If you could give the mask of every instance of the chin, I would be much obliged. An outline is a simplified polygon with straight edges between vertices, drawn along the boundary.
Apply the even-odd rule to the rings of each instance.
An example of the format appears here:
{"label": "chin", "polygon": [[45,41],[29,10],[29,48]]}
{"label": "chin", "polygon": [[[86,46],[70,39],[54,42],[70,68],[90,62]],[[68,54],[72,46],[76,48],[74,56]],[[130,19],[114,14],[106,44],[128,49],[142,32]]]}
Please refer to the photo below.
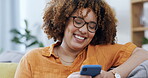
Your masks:
{"label": "chin", "polygon": [[79,51],[77,50],[81,50],[85,48],[84,46],[80,45],[73,45],[73,49]]}

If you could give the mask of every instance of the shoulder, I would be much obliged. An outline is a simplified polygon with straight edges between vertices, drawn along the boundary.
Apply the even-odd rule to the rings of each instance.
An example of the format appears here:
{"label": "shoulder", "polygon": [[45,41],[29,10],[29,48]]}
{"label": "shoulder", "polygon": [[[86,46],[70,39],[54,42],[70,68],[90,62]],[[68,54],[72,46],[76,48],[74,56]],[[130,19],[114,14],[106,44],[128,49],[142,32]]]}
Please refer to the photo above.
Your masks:
{"label": "shoulder", "polygon": [[55,44],[51,44],[51,45],[47,47],[37,48],[31,50],[26,53],[23,57],[23,58],[29,60],[34,61],[37,60],[35,61],[40,60],[41,60],[45,57],[47,57],[52,56],[50,55],[54,52],[53,51]]}
{"label": "shoulder", "polygon": [[136,47],[136,45],[130,42],[129,42],[125,44],[119,44],[117,43],[113,44],[101,45],[97,45],[94,47],[98,48],[98,47],[103,49],[104,48],[109,48],[114,49],[125,48],[132,47]]}
{"label": "shoulder", "polygon": [[48,51],[50,47],[43,47],[41,48],[36,48],[31,50],[26,53],[26,56],[31,57],[32,56],[43,55],[41,54]]}
{"label": "shoulder", "polygon": [[36,48],[29,51],[24,55],[22,59],[23,59],[29,62],[29,61],[33,61],[40,60],[43,58],[43,54],[50,51],[49,50],[50,47],[43,47],[41,48]]}
{"label": "shoulder", "polygon": [[127,42],[129,43],[121,44],[117,43],[113,44],[99,45],[95,45],[95,47],[100,47],[104,48],[111,47],[120,47],[127,46],[131,46],[136,45],[131,42]]}
{"label": "shoulder", "polygon": [[99,50],[106,51],[114,51],[115,52],[120,50],[121,51],[128,51],[126,50],[131,51],[133,51],[137,46],[134,44],[130,42],[129,42],[125,44],[120,44],[116,43],[114,44],[100,45],[96,45],[94,46],[90,45],[89,48],[92,48],[99,51]]}

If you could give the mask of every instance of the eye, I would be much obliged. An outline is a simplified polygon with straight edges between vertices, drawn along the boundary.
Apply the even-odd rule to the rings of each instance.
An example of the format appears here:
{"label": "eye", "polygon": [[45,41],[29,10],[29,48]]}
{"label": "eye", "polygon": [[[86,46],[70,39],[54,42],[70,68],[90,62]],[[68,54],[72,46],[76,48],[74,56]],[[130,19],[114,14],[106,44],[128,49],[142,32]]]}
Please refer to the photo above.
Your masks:
{"label": "eye", "polygon": [[94,27],[89,25],[90,30],[91,29],[95,29],[95,25]]}
{"label": "eye", "polygon": [[76,24],[84,24],[84,20],[80,18],[75,18],[74,21]]}
{"label": "eye", "polygon": [[88,25],[89,28],[92,29],[96,29],[96,23],[90,22]]}

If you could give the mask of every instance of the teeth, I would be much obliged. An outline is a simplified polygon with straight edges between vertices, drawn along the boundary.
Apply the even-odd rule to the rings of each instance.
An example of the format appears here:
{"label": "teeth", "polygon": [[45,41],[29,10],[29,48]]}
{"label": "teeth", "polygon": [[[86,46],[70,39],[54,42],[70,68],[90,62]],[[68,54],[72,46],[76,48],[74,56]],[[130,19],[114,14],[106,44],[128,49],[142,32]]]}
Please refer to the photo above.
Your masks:
{"label": "teeth", "polygon": [[79,39],[84,40],[84,38],[77,35],[74,36]]}

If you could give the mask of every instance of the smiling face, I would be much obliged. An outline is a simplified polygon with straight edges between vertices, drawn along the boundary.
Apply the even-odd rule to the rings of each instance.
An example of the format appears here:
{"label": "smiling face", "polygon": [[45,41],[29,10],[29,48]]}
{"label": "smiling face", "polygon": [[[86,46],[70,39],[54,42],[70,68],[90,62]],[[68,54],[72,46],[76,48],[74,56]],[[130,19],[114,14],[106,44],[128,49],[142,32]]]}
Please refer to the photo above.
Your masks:
{"label": "smiling face", "polygon": [[[93,26],[93,23],[97,23],[97,19],[94,12],[91,10],[87,8],[83,9],[82,8],[80,13],[80,10],[78,10],[74,13],[71,15],[75,17],[79,17],[83,19],[84,19],[85,22],[88,22],[86,23],[81,27],[79,27],[79,28],[75,26],[73,20],[76,18],[71,17],[71,19],[70,17],[64,33],[64,37],[61,45],[67,48],[77,51],[79,51],[83,49],[90,43],[93,38],[95,34],[95,32],[93,33],[87,30],[89,29],[86,27],[90,26],[88,25]],[[77,23],[79,22],[79,18],[77,21],[78,21]],[[91,26],[90,28],[92,28]],[[81,23],[81,20],[80,21]],[[89,23],[91,24],[88,24]]]}

